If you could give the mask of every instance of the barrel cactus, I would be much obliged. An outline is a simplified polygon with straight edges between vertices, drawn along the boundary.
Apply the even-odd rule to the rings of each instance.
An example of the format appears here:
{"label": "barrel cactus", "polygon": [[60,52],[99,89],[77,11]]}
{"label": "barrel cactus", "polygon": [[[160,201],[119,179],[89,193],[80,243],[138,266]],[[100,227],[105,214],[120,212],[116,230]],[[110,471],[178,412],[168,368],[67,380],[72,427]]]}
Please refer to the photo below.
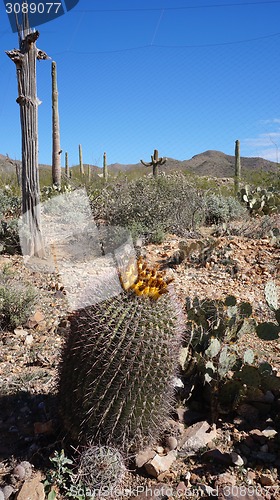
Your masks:
{"label": "barrel cactus", "polygon": [[167,279],[158,269],[150,269],[141,259],[131,262],[118,278],[122,286],[120,294],[74,312],[70,317],[70,330],[63,349],[61,358],[59,382],[59,405],[62,422],[71,439],[81,444],[92,443],[117,446],[124,450],[135,450],[158,437],[170,412],[173,400],[174,386],[183,329],[182,313],[171,284],[172,279]]}

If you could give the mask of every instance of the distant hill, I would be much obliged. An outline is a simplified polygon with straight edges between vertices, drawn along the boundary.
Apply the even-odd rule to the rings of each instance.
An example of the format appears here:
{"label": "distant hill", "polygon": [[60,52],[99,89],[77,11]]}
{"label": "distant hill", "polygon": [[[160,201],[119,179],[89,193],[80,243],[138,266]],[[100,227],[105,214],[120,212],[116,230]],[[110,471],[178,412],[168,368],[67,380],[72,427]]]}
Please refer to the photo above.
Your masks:
{"label": "distant hill", "polygon": [[[171,158],[167,158],[166,163],[162,167],[162,171],[169,172],[176,170],[187,170],[200,176],[223,177],[233,177],[235,169],[235,157],[213,150],[209,150],[202,153],[195,155],[191,159],[182,161]],[[277,163],[273,162],[257,157],[241,157],[241,167],[243,171],[253,170],[256,171],[275,172],[279,171],[279,167]],[[116,173],[134,170],[144,166],[140,163],[127,165],[116,163],[108,166],[109,171]]]}
{"label": "distant hill", "polygon": [[[184,171],[189,171],[200,176],[221,177],[234,177],[235,160],[234,156],[224,154],[223,152],[213,150],[209,150],[194,156],[190,159],[181,161],[168,157],[166,163],[162,167],[162,171],[171,172],[175,170]],[[250,171],[279,172],[279,167],[277,163],[258,157],[241,157],[241,165],[242,171]],[[116,163],[108,165],[109,172],[116,174],[123,172],[139,171],[140,167],[142,171],[147,169],[140,162],[135,164],[122,164]],[[15,165],[16,161],[12,160],[8,157],[0,154],[0,172],[10,173],[15,172]],[[100,173],[103,171],[95,165],[90,165],[91,173]],[[51,165],[39,165],[40,170],[50,171]],[[84,164],[85,174],[89,165]],[[78,165],[70,168],[78,169]]]}

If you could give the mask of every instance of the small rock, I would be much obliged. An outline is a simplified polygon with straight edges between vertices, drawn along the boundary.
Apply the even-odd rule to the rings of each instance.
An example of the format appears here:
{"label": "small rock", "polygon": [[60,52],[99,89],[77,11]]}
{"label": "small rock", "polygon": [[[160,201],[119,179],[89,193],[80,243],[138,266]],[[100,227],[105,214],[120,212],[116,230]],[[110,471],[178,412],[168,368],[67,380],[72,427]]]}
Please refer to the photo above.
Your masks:
{"label": "small rock", "polygon": [[247,479],[249,484],[252,484],[256,478],[256,472],[252,470],[248,470],[247,473]]}
{"label": "small rock", "polygon": [[24,482],[20,490],[17,495],[17,500],[25,500],[29,499],[36,500],[45,500],[45,494],[44,487],[42,481],[43,478],[41,473],[37,472],[33,477],[33,478],[29,480]]}
{"label": "small rock", "polygon": [[156,478],[163,472],[169,470],[171,466],[176,459],[177,455],[177,453],[173,450],[174,451],[170,451],[167,455],[161,456],[157,454],[155,455],[153,459],[152,459],[144,465],[145,468],[148,474]]}
{"label": "small rock", "polygon": [[15,491],[11,485],[7,485],[3,487],[3,491],[5,500],[8,500],[10,497]]}
{"label": "small rock", "polygon": [[212,462],[217,462],[221,464],[227,465],[231,465],[232,464],[232,460],[230,454],[225,452],[221,452],[217,447],[216,449],[210,450],[203,453],[202,456],[204,459],[214,461]]}
{"label": "small rock", "polygon": [[20,337],[24,337],[29,334],[28,333],[28,332],[22,328],[19,327],[14,329],[14,333],[17,337],[22,338]]}
{"label": "small rock", "polygon": [[260,476],[259,480],[262,486],[272,486],[275,482],[273,478],[270,474],[266,474],[264,473]]}
{"label": "small rock", "polygon": [[231,452],[230,454],[233,464],[237,466],[242,466],[244,465],[244,461],[240,455],[235,452]]}
{"label": "small rock", "polygon": [[254,429],[250,431],[249,432],[250,436],[255,440],[253,441],[259,442],[257,443],[264,444],[266,441],[266,439],[262,432],[258,429]]}
{"label": "small rock", "polygon": [[267,444],[263,444],[265,445],[260,446],[260,451],[266,453],[269,451],[269,448]]}
{"label": "small rock", "polygon": [[25,338],[24,344],[27,346],[31,346],[33,344],[34,340],[33,336],[32,334],[28,334]]}
{"label": "small rock", "polygon": [[145,450],[141,451],[136,455],[135,462],[137,468],[139,468],[143,467],[143,465],[153,458],[156,454],[156,452],[150,448],[146,448]]}
{"label": "small rock", "polygon": [[232,473],[226,472],[221,474],[220,473],[215,483],[215,488],[218,488],[222,486],[229,485],[235,486],[236,484],[236,478]]}
{"label": "small rock", "polygon": [[187,485],[186,485],[184,481],[180,481],[180,482],[177,487],[176,491],[179,496],[181,496],[188,492],[188,488],[189,489]]}
{"label": "small rock", "polygon": [[12,474],[20,481],[22,481],[24,480],[26,475],[24,467],[21,466],[23,465],[18,464],[13,470]]}
{"label": "small rock", "polygon": [[178,448],[183,450],[187,452],[195,453],[200,449],[205,447],[206,445],[217,437],[216,427],[214,423],[212,430],[207,421],[203,421],[198,423],[194,424],[187,428],[180,441],[179,440]]}
{"label": "small rock", "polygon": [[165,441],[165,447],[167,451],[171,451],[176,449],[178,444],[177,439],[173,436],[168,436]]}
{"label": "small rock", "polygon": [[45,319],[45,317],[43,313],[41,311],[37,310],[29,319],[34,322],[39,323]]}
{"label": "small rock", "polygon": [[166,454],[163,446],[158,445],[158,446],[155,447],[155,452],[160,455],[162,455]]}
{"label": "small rock", "polygon": [[30,462],[26,461],[21,461],[20,464],[25,470],[25,478],[28,479],[32,476],[32,466]]}
{"label": "small rock", "polygon": [[173,377],[172,383],[173,387],[179,389],[184,387],[184,385],[182,381],[179,377]]}
{"label": "small rock", "polygon": [[271,427],[268,427],[262,431],[262,434],[267,438],[273,438],[277,433],[277,431]]}

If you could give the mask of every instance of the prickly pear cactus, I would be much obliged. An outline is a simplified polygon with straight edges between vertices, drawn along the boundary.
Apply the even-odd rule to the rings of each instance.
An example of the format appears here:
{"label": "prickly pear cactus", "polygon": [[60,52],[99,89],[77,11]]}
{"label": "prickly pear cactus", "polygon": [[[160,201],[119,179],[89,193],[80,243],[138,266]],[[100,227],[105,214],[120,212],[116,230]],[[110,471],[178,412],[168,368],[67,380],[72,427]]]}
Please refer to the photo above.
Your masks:
{"label": "prickly pear cactus", "polygon": [[118,295],[75,312],[70,318],[70,332],[61,355],[59,387],[59,405],[63,425],[73,440],[82,443],[90,442],[107,445],[115,445],[125,450],[136,449],[158,436],[169,414],[173,400],[173,379],[176,374],[183,329],[182,313],[170,284],[158,270],[149,268],[140,258],[136,267],[132,264],[120,278],[123,291]]}
{"label": "prickly pear cactus", "polygon": [[273,312],[274,312],[277,323],[271,322],[267,322],[259,323],[256,328],[257,335],[263,340],[273,341],[279,339],[280,331],[280,310],[279,306],[278,297],[279,292],[275,282],[271,280],[272,281],[268,281],[265,287],[265,298],[268,305]]}
{"label": "prickly pear cactus", "polygon": [[260,187],[254,188],[248,186],[243,187],[238,194],[240,201],[245,203],[250,213],[253,214],[268,215],[274,213],[279,213],[280,207],[280,197],[278,188],[273,187],[269,187],[267,190]]}
{"label": "prickly pear cactus", "polygon": [[265,298],[268,305],[274,311],[278,309],[278,290],[275,281],[271,280],[266,283],[265,288]]}

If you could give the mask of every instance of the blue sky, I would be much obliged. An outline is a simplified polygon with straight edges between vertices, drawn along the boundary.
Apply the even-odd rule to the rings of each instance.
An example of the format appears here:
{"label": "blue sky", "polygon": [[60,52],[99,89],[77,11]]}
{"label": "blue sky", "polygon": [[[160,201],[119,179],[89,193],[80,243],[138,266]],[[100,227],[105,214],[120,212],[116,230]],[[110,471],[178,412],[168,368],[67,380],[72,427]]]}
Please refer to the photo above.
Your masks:
{"label": "blue sky", "polygon": [[[101,167],[103,152],[107,152],[108,163],[136,163],[141,159],[149,161],[154,149],[158,149],[161,156],[183,160],[209,149],[219,150],[227,154],[234,154],[235,139],[240,139],[242,156],[259,156],[275,161],[280,161],[280,101],[279,92],[280,70],[280,1],[185,0],[81,0],[73,10],[59,18],[38,27],[40,35],[36,46],[45,51],[57,63],[62,160],[64,166],[64,151],[68,152],[70,165],[78,164],[78,145],[82,143],[84,163],[93,163]],[[0,7],[0,112],[1,128],[0,153],[21,159],[21,134],[17,98],[17,86],[15,65],[4,52],[18,46],[17,33],[12,33],[2,1]],[[39,162],[51,164],[51,60],[37,63],[37,94],[42,103],[39,107]]]}

